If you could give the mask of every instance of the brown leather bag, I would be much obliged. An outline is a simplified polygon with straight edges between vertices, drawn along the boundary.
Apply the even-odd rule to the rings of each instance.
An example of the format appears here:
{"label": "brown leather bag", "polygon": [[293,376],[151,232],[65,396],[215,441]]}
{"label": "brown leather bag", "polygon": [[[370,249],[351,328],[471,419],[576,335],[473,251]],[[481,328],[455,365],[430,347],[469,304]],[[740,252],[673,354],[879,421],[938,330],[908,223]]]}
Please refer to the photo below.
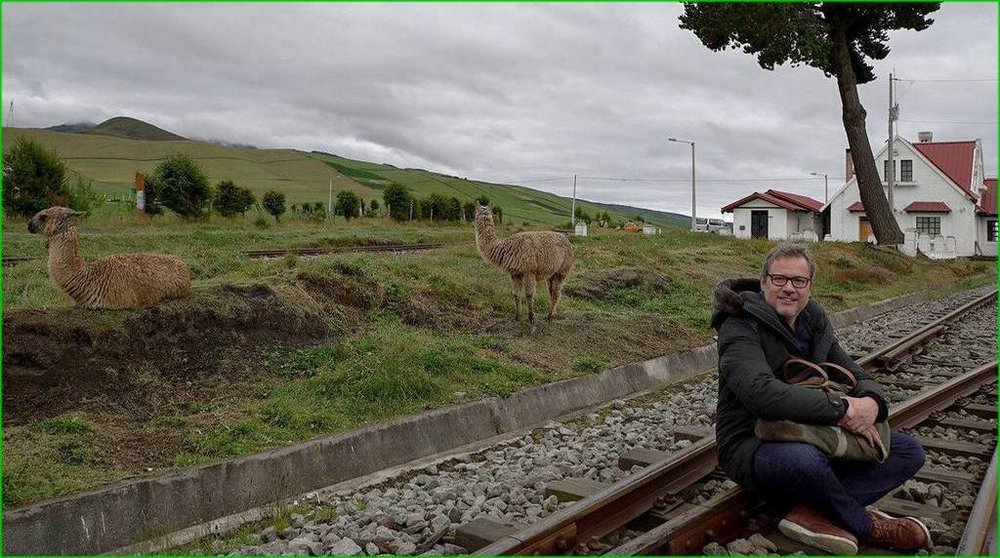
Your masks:
{"label": "brown leather bag", "polygon": [[[764,441],[809,442],[831,457],[849,460],[882,462],[888,457],[890,429],[886,420],[875,424],[880,438],[874,448],[865,437],[837,426],[813,425],[784,420],[768,421],[758,419],[755,428],[755,436]],[[827,362],[816,364],[803,359],[792,357],[783,364],[780,378],[787,383],[824,391],[828,397],[839,399],[855,390],[857,380],[852,372],[836,364]]]}

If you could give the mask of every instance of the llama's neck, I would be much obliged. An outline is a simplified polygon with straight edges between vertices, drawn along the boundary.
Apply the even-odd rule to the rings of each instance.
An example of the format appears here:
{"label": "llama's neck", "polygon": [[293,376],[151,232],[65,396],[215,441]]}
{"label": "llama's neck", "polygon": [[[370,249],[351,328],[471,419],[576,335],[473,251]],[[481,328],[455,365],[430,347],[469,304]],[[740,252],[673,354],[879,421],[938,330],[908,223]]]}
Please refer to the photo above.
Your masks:
{"label": "llama's neck", "polygon": [[79,255],[77,233],[75,229],[71,227],[66,231],[49,237],[47,241],[48,253],[48,265],[50,277],[61,287],[65,288],[72,280],[86,273],[87,267],[85,262]]}
{"label": "llama's neck", "polygon": [[475,234],[477,247],[481,255],[489,259],[492,251],[499,242],[496,236],[493,224],[489,218],[485,217],[478,217],[475,222]]}

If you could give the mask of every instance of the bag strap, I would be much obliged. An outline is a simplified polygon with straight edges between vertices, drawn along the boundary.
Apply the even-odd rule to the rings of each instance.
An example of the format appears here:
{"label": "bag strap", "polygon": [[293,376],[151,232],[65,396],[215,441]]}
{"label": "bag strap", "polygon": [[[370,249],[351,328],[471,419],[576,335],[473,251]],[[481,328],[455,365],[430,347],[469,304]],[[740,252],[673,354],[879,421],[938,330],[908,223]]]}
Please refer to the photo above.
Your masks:
{"label": "bag strap", "polygon": [[[791,384],[803,384],[822,385],[829,381],[828,373],[821,366],[804,359],[795,357],[791,357],[782,364],[782,374],[785,382]],[[798,366],[797,370],[790,368]]]}
{"label": "bag strap", "polygon": [[819,366],[825,369],[831,369],[842,375],[849,383],[848,387],[849,391],[853,391],[857,385],[857,380],[854,374],[844,367],[834,363],[827,362],[819,363]]}

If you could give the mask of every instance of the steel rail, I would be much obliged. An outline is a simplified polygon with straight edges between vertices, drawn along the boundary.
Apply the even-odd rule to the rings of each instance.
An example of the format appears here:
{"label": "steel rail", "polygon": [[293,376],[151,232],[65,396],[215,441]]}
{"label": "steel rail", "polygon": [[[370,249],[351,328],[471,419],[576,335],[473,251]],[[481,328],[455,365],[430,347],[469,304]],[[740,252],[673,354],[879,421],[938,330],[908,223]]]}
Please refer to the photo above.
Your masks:
{"label": "steel rail", "polygon": [[945,316],[890,344],[874,351],[860,358],[856,362],[866,370],[882,367],[891,371],[897,368],[902,357],[911,352],[913,348],[923,343],[946,330],[948,326],[965,314],[992,300],[997,298],[997,289],[972,301],[951,312]]}
{"label": "steel rail", "polygon": [[[731,499],[714,506],[703,506],[698,515],[692,515],[686,520],[669,521],[609,552],[614,555],[654,554],[667,547],[671,553],[698,554],[702,545],[710,539],[716,538],[717,533],[707,533],[704,526],[721,523],[731,531],[739,527],[738,520],[748,518],[755,503],[745,497],[742,501],[735,498],[744,491],[735,490]],[[975,392],[983,385],[997,381],[997,360],[937,386],[931,391],[922,393],[891,409],[888,421],[893,430],[910,427],[927,419],[935,412],[953,405],[960,398]],[[992,477],[994,484],[991,492],[994,497],[991,509],[995,509],[996,483],[994,468]]]}
{"label": "steel rail", "polygon": [[995,447],[991,461],[968,519],[955,555],[964,556],[997,556],[996,532],[997,528],[997,451]]}
{"label": "steel rail", "polygon": [[647,467],[626,481],[617,483],[579,502],[571,508],[565,508],[516,533],[507,536],[477,551],[478,555],[523,554],[551,554],[572,549],[608,534],[659,505],[665,505],[670,497],[713,471],[718,463],[715,436],[711,435],[698,441],[678,453],[676,457]]}
{"label": "steel rail", "polygon": [[[710,473],[717,465],[717,448],[713,434],[678,453],[676,457],[649,466],[632,478],[615,484],[518,532],[507,536],[477,551],[478,555],[524,554],[551,554],[573,550],[616,530]],[[668,547],[671,552],[691,553],[702,545],[709,534],[714,537],[738,530],[741,523],[750,517],[753,502],[737,488],[717,507],[704,507],[688,511],[610,552],[616,555],[654,553]],[[893,430],[910,427],[927,419],[932,413],[950,406],[957,400],[978,390],[980,386],[997,380],[997,361],[992,362],[952,379],[893,408],[888,419]]]}

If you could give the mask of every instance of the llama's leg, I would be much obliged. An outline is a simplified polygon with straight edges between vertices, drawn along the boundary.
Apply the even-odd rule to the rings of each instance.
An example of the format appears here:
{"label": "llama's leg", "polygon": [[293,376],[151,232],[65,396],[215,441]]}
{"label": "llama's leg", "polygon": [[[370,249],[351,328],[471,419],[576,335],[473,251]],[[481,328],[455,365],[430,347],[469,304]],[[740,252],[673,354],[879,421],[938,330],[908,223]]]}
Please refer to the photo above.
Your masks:
{"label": "llama's leg", "polygon": [[535,276],[531,275],[526,275],[524,278],[525,296],[527,307],[529,323],[533,323],[534,319],[533,308],[533,304],[537,280]]}
{"label": "llama's leg", "polygon": [[511,274],[512,294],[514,299],[515,313],[513,321],[517,323],[520,319],[521,309],[521,298],[523,276]]}
{"label": "llama's leg", "polygon": [[547,318],[549,320],[555,319],[558,304],[560,300],[562,285],[565,280],[565,276],[554,275],[548,279],[548,282],[551,306],[549,314]]}

